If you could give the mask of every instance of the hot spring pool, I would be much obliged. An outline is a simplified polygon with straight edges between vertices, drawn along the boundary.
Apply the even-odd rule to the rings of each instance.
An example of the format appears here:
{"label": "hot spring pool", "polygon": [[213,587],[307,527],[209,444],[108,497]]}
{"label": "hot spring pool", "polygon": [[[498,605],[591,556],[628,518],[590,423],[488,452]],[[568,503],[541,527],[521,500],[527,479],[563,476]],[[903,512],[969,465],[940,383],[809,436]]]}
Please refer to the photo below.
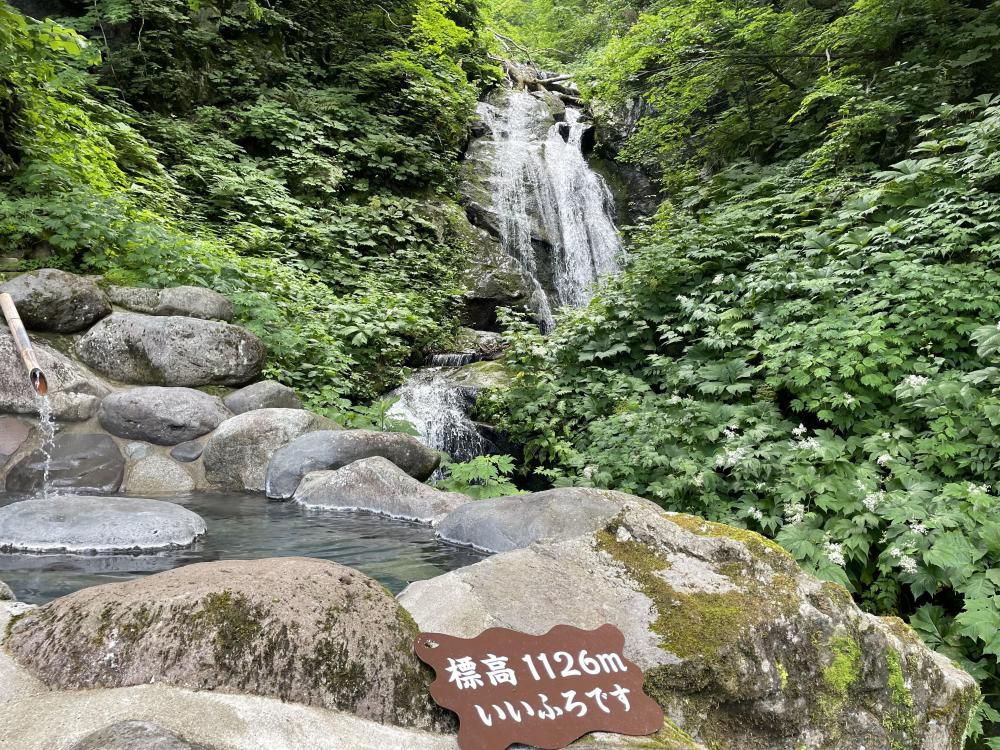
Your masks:
{"label": "hot spring pool", "polygon": [[[295,503],[277,503],[260,496],[236,494],[203,494],[161,498],[185,506],[205,519],[209,532],[190,549],[131,555],[125,554],[105,555],[0,553],[0,579],[10,586],[20,601],[39,604],[89,586],[123,581],[194,563],[228,559],[251,559],[288,556],[305,556],[333,561],[358,569],[379,581],[395,594],[413,581],[426,579],[483,560],[485,555],[474,550],[455,546],[438,540],[430,527],[359,512],[307,510]],[[0,493],[0,506],[24,499]]]}

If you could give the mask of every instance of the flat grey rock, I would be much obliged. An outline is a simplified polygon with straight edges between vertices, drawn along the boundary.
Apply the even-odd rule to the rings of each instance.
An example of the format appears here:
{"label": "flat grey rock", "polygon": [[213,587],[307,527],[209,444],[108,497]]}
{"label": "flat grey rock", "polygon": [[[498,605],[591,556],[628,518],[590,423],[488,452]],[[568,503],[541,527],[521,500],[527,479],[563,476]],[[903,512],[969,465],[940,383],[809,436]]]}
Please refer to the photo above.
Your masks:
{"label": "flat grey rock", "polygon": [[124,476],[125,460],[113,439],[105,433],[58,433],[47,455],[43,449],[36,449],[11,467],[6,478],[6,491],[16,493],[36,493],[43,489],[43,482],[47,461],[49,466],[49,490],[72,490],[79,493],[99,494],[116,492],[120,487]]}
{"label": "flat grey rock", "polygon": [[265,491],[269,498],[288,499],[294,495],[303,477],[314,471],[338,469],[361,459],[379,456],[386,458],[406,473],[422,482],[430,477],[440,462],[439,455],[413,437],[402,433],[361,430],[317,431],[301,436],[274,453],[267,471]]}
{"label": "flat grey rock", "polygon": [[628,503],[652,504],[647,501],[618,492],[586,488],[560,488],[536,493],[479,501],[458,508],[438,524],[437,535],[446,540],[492,552],[501,552],[526,547],[542,539],[567,539],[594,532],[614,516]]}
{"label": "flat grey rock", "polygon": [[184,463],[190,463],[196,461],[202,456],[204,449],[204,445],[196,441],[188,441],[180,444],[172,448],[170,452],[170,456],[177,461]]}
{"label": "flat grey rock", "polygon": [[255,410],[269,408],[282,408],[299,409],[303,408],[302,402],[292,389],[280,383],[273,381],[260,381],[230,394],[224,398],[224,405],[235,414],[240,414]]}
{"label": "flat grey rock", "polygon": [[260,492],[264,490],[267,468],[275,452],[302,435],[315,430],[328,429],[333,426],[328,420],[302,409],[261,409],[238,415],[222,423],[206,442],[202,458],[208,481],[225,490]]}
{"label": "flat grey rock", "polygon": [[82,552],[109,552],[133,550],[151,550],[188,547],[207,530],[205,522],[196,514],[176,504],[143,498],[99,497],[80,495],[67,495],[48,498],[38,498],[17,502],[0,508],[0,550],[40,552],[59,551]]}
{"label": "flat grey rock", "polygon": [[13,299],[23,323],[28,330],[73,333],[84,330],[111,313],[111,306],[105,294],[91,279],[54,269],[42,269],[18,276],[0,286],[0,293],[9,293]]}
{"label": "flat grey rock", "polygon": [[234,317],[234,309],[232,303],[227,297],[212,290],[200,287],[187,286],[159,289],[111,286],[106,291],[113,304],[130,311],[157,316],[180,316],[211,320],[232,321]]}
{"label": "flat grey rock", "polygon": [[265,356],[264,344],[254,335],[245,329],[225,323],[178,316],[159,317],[134,313],[114,313],[89,330],[77,344],[77,354],[86,364],[107,377],[130,384],[194,387],[208,385],[242,385],[257,378],[263,367]]}
{"label": "flat grey rock", "polygon": [[136,388],[111,394],[105,398],[101,404],[98,416],[102,427],[112,434],[125,439],[138,440],[160,445],[170,446],[189,441],[207,434],[216,428],[231,415],[220,399],[197,390],[179,387],[154,387]]}
{"label": "flat grey rock", "polygon": [[104,728],[90,734],[72,746],[69,750],[211,750],[208,746],[188,742],[178,735],[150,722],[136,721],[123,721]]}
{"label": "flat grey rock", "polygon": [[471,501],[470,497],[456,493],[442,492],[411,477],[385,458],[373,457],[354,462],[338,470],[314,472],[306,475],[294,495],[295,501],[309,508],[367,511],[395,518],[433,524],[458,507]]}

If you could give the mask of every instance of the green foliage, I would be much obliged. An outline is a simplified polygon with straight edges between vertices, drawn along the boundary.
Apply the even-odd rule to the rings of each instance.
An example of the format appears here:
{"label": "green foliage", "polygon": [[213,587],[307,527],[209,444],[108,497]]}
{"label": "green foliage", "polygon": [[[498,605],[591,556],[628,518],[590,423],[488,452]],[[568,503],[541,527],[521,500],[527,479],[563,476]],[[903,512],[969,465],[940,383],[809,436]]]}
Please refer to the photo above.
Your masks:
{"label": "green foliage", "polygon": [[754,529],[780,541],[808,569],[848,587],[866,610],[905,617],[935,646],[980,679],[987,701],[971,730],[976,743],[996,734],[1000,692],[997,628],[1000,623],[1000,328],[1000,258],[998,254],[1000,98],[980,92],[996,90],[1000,3],[876,0],[857,3],[731,3],[717,0],[652,3],[576,61],[596,111],[610,114],[640,96],[645,112],[623,153],[639,165],[662,175],[666,200],[657,215],[637,231],[629,268],[586,309],[567,313],[547,340],[524,322],[509,321],[514,388],[493,398],[490,409],[526,447],[527,468],[563,484],[617,488],[655,499],[663,506]]}
{"label": "green foliage", "polygon": [[328,409],[326,415],[342,426],[352,429],[363,429],[384,432],[394,432],[407,434],[413,436],[419,436],[419,432],[412,423],[405,419],[391,413],[392,407],[398,402],[399,398],[377,399],[369,405],[360,405],[341,411],[333,409]]}
{"label": "green foliage", "polygon": [[511,478],[515,468],[514,458],[506,455],[488,455],[477,457],[465,463],[456,463],[446,460],[441,464],[445,476],[435,483],[439,489],[466,494],[476,499],[486,499],[521,494]]}
{"label": "green foliage", "polygon": [[[290,0],[269,5],[101,0],[61,25],[31,22],[3,4],[0,28],[7,37],[0,139],[4,168],[0,178],[0,235],[27,266],[44,264],[100,272],[117,283],[159,286],[186,283],[212,287],[234,298],[241,321],[263,338],[269,349],[269,375],[300,390],[317,406],[343,410],[350,400],[369,400],[400,382],[408,360],[453,333],[459,288],[455,274],[462,247],[437,208],[452,201],[453,174],[479,84],[496,74],[485,62],[475,11],[459,0],[403,0],[373,6],[338,0]],[[68,26],[104,43],[103,56]],[[100,62],[99,79],[87,71]]]}

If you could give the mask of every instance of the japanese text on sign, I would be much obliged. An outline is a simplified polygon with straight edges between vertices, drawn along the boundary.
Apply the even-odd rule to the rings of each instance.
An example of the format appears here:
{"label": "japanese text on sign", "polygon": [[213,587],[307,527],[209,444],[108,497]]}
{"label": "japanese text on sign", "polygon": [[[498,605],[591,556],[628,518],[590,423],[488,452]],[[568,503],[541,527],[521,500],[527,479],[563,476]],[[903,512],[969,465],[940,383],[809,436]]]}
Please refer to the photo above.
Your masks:
{"label": "japanese text on sign", "polygon": [[551,750],[562,748],[590,731],[607,731],[636,735],[653,733],[662,727],[663,712],[642,690],[643,677],[640,669],[623,657],[624,638],[618,629],[608,625],[590,632],[567,626],[558,626],[544,636],[532,636],[505,629],[490,629],[474,639],[462,639],[438,634],[422,633],[416,642],[419,657],[435,669],[437,678],[431,688],[432,697],[441,705],[460,714],[459,744],[462,750],[502,750],[516,741]]}

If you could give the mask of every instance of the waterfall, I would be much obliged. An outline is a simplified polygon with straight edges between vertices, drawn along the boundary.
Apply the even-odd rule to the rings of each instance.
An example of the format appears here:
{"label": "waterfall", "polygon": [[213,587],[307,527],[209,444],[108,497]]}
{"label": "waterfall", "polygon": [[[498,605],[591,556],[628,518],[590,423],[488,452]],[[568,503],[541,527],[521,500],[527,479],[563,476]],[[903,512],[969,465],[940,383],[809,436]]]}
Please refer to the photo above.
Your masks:
{"label": "waterfall", "polygon": [[490,182],[502,249],[517,261],[529,286],[530,303],[546,331],[554,326],[554,310],[564,306],[585,306],[599,281],[619,270],[620,240],[614,221],[614,201],[606,182],[589,167],[582,151],[582,140],[587,128],[578,109],[567,107],[564,122],[553,123],[548,105],[526,91],[512,91],[503,106],[480,103],[478,113],[490,130],[493,149]]}
{"label": "waterfall", "polygon": [[54,446],[56,429],[53,405],[49,395],[36,395],[35,398],[38,405],[39,415],[39,426],[42,437],[41,451],[45,457],[41,495],[44,497],[50,497],[50,480],[52,457],[52,450]]}
{"label": "waterfall", "polygon": [[427,367],[416,371],[405,384],[392,394],[399,399],[389,410],[390,415],[408,421],[419,433],[421,442],[434,449],[448,453],[457,461],[466,461],[484,453],[487,447],[475,424],[469,417],[471,402],[468,389],[451,382],[448,377],[453,368]]}

